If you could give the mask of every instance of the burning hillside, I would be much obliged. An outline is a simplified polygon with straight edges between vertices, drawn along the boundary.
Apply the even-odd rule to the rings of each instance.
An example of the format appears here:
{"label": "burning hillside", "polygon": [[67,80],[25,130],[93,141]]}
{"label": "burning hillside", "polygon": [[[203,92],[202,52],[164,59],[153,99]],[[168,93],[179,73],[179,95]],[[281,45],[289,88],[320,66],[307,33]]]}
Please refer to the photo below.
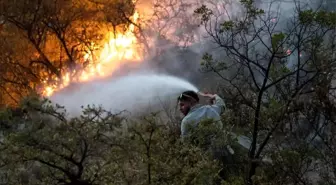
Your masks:
{"label": "burning hillside", "polygon": [[[17,1],[2,1],[0,5],[2,13],[0,34],[1,38],[0,46],[4,53],[0,59],[0,63],[6,77],[1,87],[3,91],[1,95],[5,103],[17,104],[18,100],[32,92],[38,91],[45,96],[49,96],[73,83],[81,83],[108,76],[115,75],[121,66],[130,64],[138,66],[141,61],[149,61],[153,56],[164,54],[166,50],[176,47],[190,46],[194,41],[193,33],[196,29],[197,25],[193,17],[193,10],[198,6],[196,1],[144,0],[137,1],[131,0],[122,1],[116,0],[71,0],[67,1],[61,0],[21,0]],[[164,64],[175,69],[181,62],[174,58]],[[160,63],[160,67],[165,66]]]}
{"label": "burning hillside", "polygon": [[[54,92],[64,88],[71,83],[84,82],[104,77],[109,76],[123,65],[129,63],[140,62],[144,59],[143,52],[145,48],[144,45],[149,46],[153,46],[149,50],[153,50],[154,55],[162,54],[162,51],[175,46],[184,46],[191,45],[194,35],[192,34],[196,29],[197,25],[191,16],[193,12],[186,7],[193,7],[196,2],[179,2],[181,1],[171,2],[166,0],[162,1],[155,1],[137,2],[137,9],[129,19],[127,26],[124,28],[124,24],[114,27],[110,30],[106,31],[105,35],[105,39],[97,43],[91,42],[91,48],[95,48],[95,52],[87,51],[82,53],[80,59],[84,65],[78,69],[73,69],[63,72],[61,77],[56,77],[50,80],[48,76],[43,82],[43,95],[47,96],[51,96]],[[171,44],[164,43],[164,40]],[[140,24],[142,28],[138,30]],[[139,18],[141,14],[141,23]]]}
{"label": "burning hillside", "polygon": [[[106,39],[104,39],[102,43],[91,43],[92,45],[97,47],[97,51],[93,52],[89,52],[83,53],[83,58],[85,65],[85,67],[77,71],[75,70],[64,73],[61,79],[56,78],[53,84],[48,83],[48,79],[43,81],[45,85],[43,91],[43,95],[47,96],[51,96],[54,92],[59,90],[67,86],[73,82],[83,82],[110,75],[112,73],[117,70],[120,65],[125,62],[137,62],[141,60],[141,56],[139,51],[140,44],[138,44],[137,39],[134,33],[134,24],[131,24],[124,33],[120,32],[115,32],[111,31],[106,33]],[[138,11],[131,17],[133,23],[136,23],[139,17]]]}

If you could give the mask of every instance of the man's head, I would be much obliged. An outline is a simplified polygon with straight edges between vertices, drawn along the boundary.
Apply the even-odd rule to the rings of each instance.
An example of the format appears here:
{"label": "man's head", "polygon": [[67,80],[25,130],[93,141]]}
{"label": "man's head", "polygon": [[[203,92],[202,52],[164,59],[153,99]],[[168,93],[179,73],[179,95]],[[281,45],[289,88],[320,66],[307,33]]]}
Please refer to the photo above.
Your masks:
{"label": "man's head", "polygon": [[180,111],[185,115],[187,115],[191,108],[199,102],[199,98],[196,92],[192,91],[185,91],[177,98]]}

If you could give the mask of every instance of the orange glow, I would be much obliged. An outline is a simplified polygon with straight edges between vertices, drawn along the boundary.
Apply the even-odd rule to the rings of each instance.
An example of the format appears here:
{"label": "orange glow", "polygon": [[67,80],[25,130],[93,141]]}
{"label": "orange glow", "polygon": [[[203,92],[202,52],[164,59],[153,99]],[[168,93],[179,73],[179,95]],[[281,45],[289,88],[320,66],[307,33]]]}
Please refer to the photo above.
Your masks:
{"label": "orange glow", "polygon": [[[137,44],[137,39],[134,33],[135,26],[131,24],[128,29],[125,33],[114,33],[111,31],[106,34],[106,40],[99,45],[103,48],[94,54],[90,53],[83,53],[83,60],[89,63],[85,68],[78,71],[75,70],[70,72],[63,73],[62,79],[53,79],[57,82],[53,84],[49,84],[47,79],[43,82],[44,86],[42,94],[45,96],[50,96],[57,91],[67,86],[72,82],[83,82],[92,80],[99,77],[103,77],[111,74],[118,69],[118,68],[122,63],[131,62],[129,61],[136,62],[141,61],[141,58],[139,44]],[[136,23],[139,17],[138,11],[137,13],[136,11],[132,17],[133,22]],[[92,45],[96,45],[94,42]]]}

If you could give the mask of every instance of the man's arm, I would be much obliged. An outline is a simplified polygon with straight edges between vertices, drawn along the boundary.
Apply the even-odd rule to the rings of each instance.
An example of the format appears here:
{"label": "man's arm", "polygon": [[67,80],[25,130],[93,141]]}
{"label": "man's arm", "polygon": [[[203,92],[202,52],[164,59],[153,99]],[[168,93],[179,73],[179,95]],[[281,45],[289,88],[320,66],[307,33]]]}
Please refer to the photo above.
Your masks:
{"label": "man's arm", "polygon": [[219,114],[220,114],[225,111],[226,107],[224,100],[218,95],[216,94],[211,94],[199,92],[200,95],[205,97],[209,97],[211,101],[212,106],[218,113]]}
{"label": "man's arm", "polygon": [[220,114],[225,111],[226,107],[226,105],[224,101],[221,97],[216,94],[215,94],[213,98],[215,100],[213,100],[214,102],[212,106],[218,113],[219,114]]}

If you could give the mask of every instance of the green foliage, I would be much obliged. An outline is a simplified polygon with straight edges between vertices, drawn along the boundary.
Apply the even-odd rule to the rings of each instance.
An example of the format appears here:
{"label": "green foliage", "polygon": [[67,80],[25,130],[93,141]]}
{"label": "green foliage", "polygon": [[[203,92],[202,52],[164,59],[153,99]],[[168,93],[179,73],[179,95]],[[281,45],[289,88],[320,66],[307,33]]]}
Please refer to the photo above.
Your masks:
{"label": "green foliage", "polygon": [[243,185],[244,183],[244,179],[241,177],[232,177],[230,178],[226,181],[221,184],[223,185]]}
{"label": "green foliage", "polygon": [[286,38],[286,34],[282,33],[276,33],[278,34],[274,34],[271,39],[272,48],[274,52],[277,52],[279,48],[281,48],[282,45],[285,38]]}
{"label": "green foliage", "polygon": [[282,102],[280,102],[274,98],[270,98],[269,102],[269,106],[268,106],[266,111],[265,112],[265,116],[267,120],[267,118],[269,119],[273,119],[278,117],[280,112],[281,112],[283,106],[284,106]]}
{"label": "green foliage", "polygon": [[285,75],[289,74],[291,72],[289,68],[284,65],[279,64],[276,60],[273,65],[270,68],[270,79],[273,80],[278,80],[276,79],[280,78]]}
{"label": "green foliage", "polygon": [[220,61],[214,60],[212,55],[208,53],[205,53],[202,58],[202,60],[200,64],[201,64],[203,70],[205,70],[220,71],[228,69],[228,67],[226,63],[222,61]]}
{"label": "green foliage", "polygon": [[[223,116],[223,122],[233,127],[235,132],[252,137],[252,146],[249,151],[236,147],[241,150],[240,161],[245,161],[245,171],[236,176],[232,174],[234,178],[239,179],[237,183],[246,184],[312,184],[311,176],[319,178],[326,184],[331,184],[335,182],[335,171],[330,170],[336,165],[329,155],[334,153],[335,149],[332,145],[335,141],[330,139],[335,135],[335,128],[329,124],[336,121],[334,115],[336,111],[334,82],[335,78],[335,37],[336,13],[320,9],[316,10],[301,10],[301,3],[293,13],[292,18],[284,19],[275,16],[282,13],[270,11],[265,14],[263,10],[256,8],[253,0],[240,0],[243,6],[242,15],[236,16],[224,16],[225,21],[216,25],[211,22],[204,26],[212,39],[223,52],[218,59],[206,52],[202,59],[202,67],[206,68],[211,72],[215,72],[222,80],[219,86],[226,98],[229,109]],[[218,67],[222,62],[224,67],[218,71]]]}
{"label": "green foliage", "polygon": [[234,27],[234,22],[230,20],[231,21],[226,21],[222,23],[221,23],[220,27],[221,25],[220,29],[220,32],[222,32],[230,30]]}
{"label": "green foliage", "polygon": [[336,25],[336,12],[330,12],[323,10],[315,11],[311,9],[310,10],[306,10],[302,11],[299,12],[299,21],[303,24],[310,24],[317,23],[317,24],[331,28],[334,28]]}
{"label": "green foliage", "polygon": [[[216,180],[220,167],[208,154],[202,151],[199,147],[180,142],[177,135],[172,135],[168,125],[161,124],[155,114],[144,117],[140,119],[126,120],[119,115],[111,114],[101,108],[88,107],[84,109],[82,116],[70,120],[63,116],[64,111],[50,106],[47,101],[38,103],[36,99],[31,101],[27,100],[24,107],[27,111],[26,118],[20,117],[12,120],[8,110],[1,112],[2,118],[6,118],[11,125],[21,125],[21,128],[12,130],[4,138],[0,164],[6,164],[2,168],[9,177],[6,184],[61,184],[66,183],[70,184],[83,183],[90,185],[99,184],[203,184]],[[22,169],[22,173],[16,173],[18,169]]]}
{"label": "green foliage", "polygon": [[305,10],[307,11],[303,11],[299,13],[299,18],[300,22],[305,23],[312,23],[314,20],[314,14],[315,14],[313,10]]}
{"label": "green foliage", "polygon": [[204,5],[203,5],[199,8],[198,8],[194,11],[195,15],[200,16],[201,16],[201,24],[203,24],[209,21],[210,18],[213,14],[212,10],[211,10]]}
{"label": "green foliage", "polygon": [[[247,15],[249,22],[250,21],[257,19],[257,17],[262,15],[264,14],[264,10],[257,8],[253,5],[253,0],[242,0],[239,2],[241,2]],[[227,21],[222,22],[224,23],[220,23],[220,27],[219,32],[222,33],[226,31],[232,30],[235,28],[244,29],[246,25],[247,22],[241,21],[237,21],[229,20]],[[210,20],[211,16],[213,16],[213,11],[204,5],[200,6],[202,7],[197,8],[194,12],[196,16],[200,17],[201,23],[202,24],[207,24]]]}
{"label": "green foliage", "polygon": [[259,16],[265,13],[263,9],[256,8],[253,4],[254,2],[254,0],[241,0],[239,1],[243,4],[247,11],[247,13],[249,18],[253,18],[256,19],[258,15]]}
{"label": "green foliage", "polygon": [[[303,174],[305,170],[310,171],[316,170],[317,164],[313,161],[316,161],[316,152],[305,145],[307,144],[297,142],[297,146],[293,145],[293,148],[289,149],[285,149],[281,151],[271,151],[272,164],[267,164],[264,169],[259,169],[254,179],[255,179],[256,183],[265,184],[289,184],[294,181],[299,180],[303,183],[308,183],[310,182],[309,178],[304,178],[300,179],[298,175]],[[291,173],[288,173],[290,169]]]}
{"label": "green foliage", "polygon": [[201,66],[202,65],[206,65],[208,63],[213,61],[213,58],[211,54],[207,53],[205,53],[202,58]]}
{"label": "green foliage", "polygon": [[237,139],[233,136],[230,128],[226,126],[223,126],[217,122],[211,119],[205,119],[199,123],[197,127],[190,128],[190,135],[186,136],[184,139],[185,142],[190,143],[194,146],[197,146],[207,153],[208,155],[217,160],[220,164],[222,173],[224,173],[225,183],[232,183],[234,184],[241,180],[241,175],[245,172],[243,167],[246,162],[245,153],[248,151],[237,142]]}

